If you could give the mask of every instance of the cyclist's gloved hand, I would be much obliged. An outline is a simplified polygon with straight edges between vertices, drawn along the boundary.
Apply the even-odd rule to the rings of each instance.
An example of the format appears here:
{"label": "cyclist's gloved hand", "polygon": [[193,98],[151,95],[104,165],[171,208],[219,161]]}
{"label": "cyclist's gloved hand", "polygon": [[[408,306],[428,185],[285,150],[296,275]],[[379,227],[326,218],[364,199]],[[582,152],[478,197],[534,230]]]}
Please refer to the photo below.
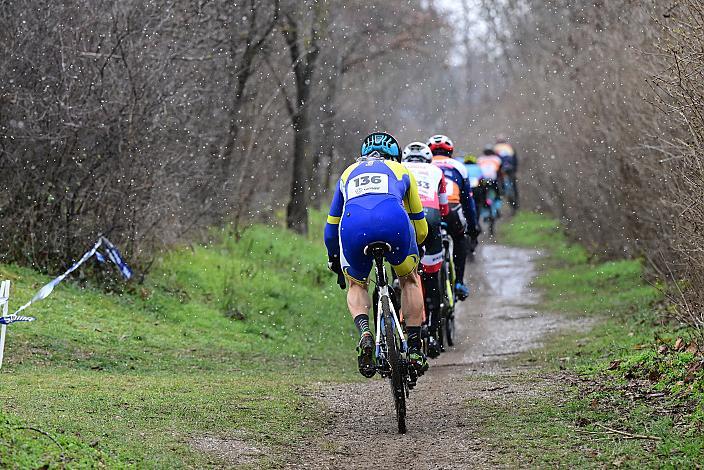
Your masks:
{"label": "cyclist's gloved hand", "polygon": [[341,274],[342,272],[339,255],[328,255],[328,269],[337,274]]}

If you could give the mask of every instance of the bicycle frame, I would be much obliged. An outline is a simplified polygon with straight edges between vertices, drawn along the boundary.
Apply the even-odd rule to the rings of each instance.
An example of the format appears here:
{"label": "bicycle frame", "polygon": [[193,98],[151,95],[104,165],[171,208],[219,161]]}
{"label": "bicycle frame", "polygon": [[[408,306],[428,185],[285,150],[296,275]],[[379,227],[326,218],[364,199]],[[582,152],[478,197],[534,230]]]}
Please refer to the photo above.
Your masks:
{"label": "bicycle frame", "polygon": [[386,361],[386,353],[385,346],[386,340],[382,325],[385,320],[380,312],[382,312],[382,298],[385,297],[389,299],[389,304],[395,329],[398,333],[401,340],[402,348],[401,353],[406,353],[408,348],[407,341],[403,332],[397,312],[392,301],[387,280],[386,272],[384,268],[384,260],[383,255],[374,254],[375,264],[375,272],[377,280],[377,288],[378,295],[377,304],[376,339],[376,357]]}

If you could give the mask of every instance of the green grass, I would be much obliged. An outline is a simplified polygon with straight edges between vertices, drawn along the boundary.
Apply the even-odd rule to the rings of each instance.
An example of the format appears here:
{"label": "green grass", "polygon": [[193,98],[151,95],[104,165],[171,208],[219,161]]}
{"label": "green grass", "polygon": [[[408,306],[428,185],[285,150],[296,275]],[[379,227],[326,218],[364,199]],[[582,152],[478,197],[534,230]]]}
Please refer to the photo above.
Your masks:
{"label": "green grass", "polygon": [[[309,431],[316,415],[297,389],[312,380],[337,380],[354,378],[354,327],[345,310],[344,296],[326,269],[324,249],[320,243],[296,236],[280,228],[256,226],[244,230],[239,241],[225,232],[213,233],[211,243],[182,248],[163,255],[143,285],[130,285],[123,293],[110,293],[68,282],[59,286],[51,296],[26,312],[37,317],[37,322],[9,326],[5,363],[0,371],[0,392],[4,398],[0,420],[0,441],[13,444],[0,452],[0,465],[21,462],[23,467],[99,465],[172,468],[207,465],[214,458],[192,449],[191,440],[205,434],[241,439],[274,450]],[[29,299],[49,278],[22,267],[0,265],[0,279],[12,279],[11,308]],[[19,426],[33,426],[49,434],[64,446],[63,461],[59,447],[42,433],[15,429]]]}
{"label": "green grass", "polygon": [[510,223],[502,225],[500,233],[501,242],[509,245],[540,250],[549,252],[550,256],[543,260],[553,264],[566,264],[577,265],[586,263],[588,259],[588,252],[579,245],[570,243],[558,221],[536,213],[528,212],[520,212],[511,219]]}
{"label": "green grass", "polygon": [[[490,457],[490,465],[523,468],[605,468],[613,467],[640,468],[695,468],[701,451],[698,439],[694,436],[683,437],[672,433],[673,420],[665,416],[653,416],[653,408],[645,404],[634,403],[631,399],[620,394],[604,392],[585,392],[588,388],[569,374],[556,374],[547,381],[543,370],[524,372],[520,380],[532,389],[533,393],[516,393],[495,398],[473,398],[469,403],[474,421],[480,424],[482,436],[501,450]],[[648,439],[627,439],[609,432],[600,425],[637,434],[662,437],[663,441]],[[516,378],[512,378],[510,383],[515,385]]]}
{"label": "green grass", "polygon": [[[541,269],[535,283],[543,293],[543,309],[590,322],[591,328],[586,332],[562,332],[549,337],[545,347],[527,354],[523,360],[543,365],[543,370],[567,369],[570,384],[563,380],[554,393],[511,405],[484,406],[484,410],[493,417],[486,433],[498,442],[514,442],[520,453],[506,452],[499,463],[548,466],[609,466],[691,468],[704,459],[704,372],[689,369],[702,358],[682,349],[674,350],[677,337],[686,345],[695,337],[693,332],[668,320],[663,314],[664,300],[659,287],[644,282],[642,263],[638,260],[601,261],[590,259],[583,247],[569,243],[556,221],[536,214],[521,213],[502,227],[502,242],[542,251]],[[653,436],[659,439],[628,439],[608,431],[602,426],[634,434]],[[527,437],[515,437],[506,431],[516,427],[527,430]],[[517,408],[522,410],[520,416],[514,415]]]}

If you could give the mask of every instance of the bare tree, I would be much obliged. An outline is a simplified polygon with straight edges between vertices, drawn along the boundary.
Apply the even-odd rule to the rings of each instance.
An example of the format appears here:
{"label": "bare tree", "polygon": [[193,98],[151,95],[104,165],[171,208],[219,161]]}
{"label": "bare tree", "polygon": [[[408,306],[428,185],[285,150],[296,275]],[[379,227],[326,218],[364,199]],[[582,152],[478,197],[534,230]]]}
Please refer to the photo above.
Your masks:
{"label": "bare tree", "polygon": [[[234,11],[228,21],[227,47],[230,57],[227,68],[230,77],[231,101],[229,108],[229,128],[221,152],[224,175],[230,175],[232,171],[237,138],[243,121],[242,108],[246,86],[253,74],[253,66],[257,55],[261,50],[265,42],[273,31],[279,19],[280,5],[280,0],[262,1],[250,0],[247,8]],[[240,17],[244,20],[246,30],[242,31]]]}
{"label": "bare tree", "polygon": [[323,2],[297,2],[295,8],[290,8],[283,14],[281,31],[288,50],[294,81],[294,96],[290,97],[284,90],[285,105],[290,118],[293,134],[292,177],[289,194],[289,200],[286,211],[286,223],[287,227],[300,233],[307,233],[308,225],[308,201],[307,194],[309,182],[312,153],[310,100],[314,85],[313,81],[320,52],[320,36],[327,11]]}
{"label": "bare tree", "polygon": [[[108,232],[123,248],[132,263],[148,265],[157,248],[180,240],[194,229],[220,223],[246,224],[258,220],[274,220],[282,204],[287,205],[287,225],[301,232],[306,232],[309,187],[326,187],[331,175],[356,154],[360,139],[372,125],[394,127],[403,123],[400,100],[418,101],[396,86],[417,71],[417,64],[435,60],[426,50],[435,30],[443,26],[421,0],[326,1],[250,0],[235,3],[224,0],[176,0],[166,5],[130,0],[108,4],[85,0],[71,0],[55,5],[45,0],[28,0],[22,3],[5,2],[0,10],[0,136],[0,242],[10,249],[0,254],[1,260],[19,262],[51,271],[79,255],[99,232]],[[382,17],[399,16],[398,29],[388,28]],[[361,16],[370,18],[368,24],[358,22]],[[320,190],[309,192],[318,201]]]}

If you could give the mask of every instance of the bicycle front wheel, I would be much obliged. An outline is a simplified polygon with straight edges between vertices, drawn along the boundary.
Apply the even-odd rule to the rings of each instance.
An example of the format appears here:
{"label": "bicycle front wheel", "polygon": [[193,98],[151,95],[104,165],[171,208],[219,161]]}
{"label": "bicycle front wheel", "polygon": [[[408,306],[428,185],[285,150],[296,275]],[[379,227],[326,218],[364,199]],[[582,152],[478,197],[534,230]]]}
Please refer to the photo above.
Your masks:
{"label": "bicycle front wheel", "polygon": [[405,389],[403,369],[400,354],[401,347],[399,337],[394,334],[394,322],[389,303],[390,299],[385,295],[382,299],[382,317],[384,320],[384,325],[388,354],[388,359],[391,371],[390,383],[395,405],[399,433],[406,434],[406,424],[405,420],[406,416]]}

